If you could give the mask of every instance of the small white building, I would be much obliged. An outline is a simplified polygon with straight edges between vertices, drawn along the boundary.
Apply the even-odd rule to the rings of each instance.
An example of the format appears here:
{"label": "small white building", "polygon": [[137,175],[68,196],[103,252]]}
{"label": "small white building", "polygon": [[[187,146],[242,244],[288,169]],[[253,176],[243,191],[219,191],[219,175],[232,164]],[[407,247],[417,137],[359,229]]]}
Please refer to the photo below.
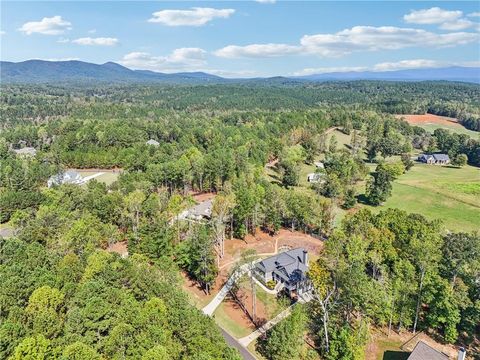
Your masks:
{"label": "small white building", "polygon": [[66,184],[66,183],[79,185],[84,183],[84,180],[82,176],[76,171],[72,170],[68,170],[68,171],[53,176],[48,179],[47,184],[49,188],[53,186],[58,186],[62,184]]}
{"label": "small white building", "polygon": [[317,169],[324,169],[325,167],[323,162],[317,161],[318,162],[314,162],[314,166],[315,165]]}
{"label": "small white building", "polygon": [[322,178],[322,174],[320,173],[310,173],[308,174],[307,175],[307,181],[310,183],[319,183],[323,181]]}
{"label": "small white building", "polygon": [[13,149],[17,156],[22,157],[35,157],[37,152],[37,151],[35,148],[31,147],[24,147],[20,149]]}
{"label": "small white building", "polygon": [[147,141],[146,144],[149,145],[157,147],[161,144],[158,141],[151,139]]}

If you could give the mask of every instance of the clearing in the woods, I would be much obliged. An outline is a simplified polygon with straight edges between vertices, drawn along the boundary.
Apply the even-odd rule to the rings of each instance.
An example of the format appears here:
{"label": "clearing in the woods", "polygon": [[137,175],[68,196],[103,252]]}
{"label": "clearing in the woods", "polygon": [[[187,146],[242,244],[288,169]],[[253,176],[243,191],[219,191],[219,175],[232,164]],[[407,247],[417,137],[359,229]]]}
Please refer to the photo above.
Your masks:
{"label": "clearing in the woods", "polygon": [[446,129],[456,133],[462,134],[466,134],[473,138],[478,138],[480,133],[467,129],[454,118],[445,117],[427,113],[422,115],[397,115],[397,118],[407,121],[410,125],[417,126],[421,127],[430,132],[433,133],[434,130],[440,128]]}

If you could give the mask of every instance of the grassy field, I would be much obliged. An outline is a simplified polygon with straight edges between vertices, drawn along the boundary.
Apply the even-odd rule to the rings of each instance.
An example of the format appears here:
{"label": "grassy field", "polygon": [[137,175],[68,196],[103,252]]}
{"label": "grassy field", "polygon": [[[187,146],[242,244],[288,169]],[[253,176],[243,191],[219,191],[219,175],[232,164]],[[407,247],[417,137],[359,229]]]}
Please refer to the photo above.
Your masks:
{"label": "grassy field", "polygon": [[426,130],[431,133],[433,133],[435,129],[441,128],[449,130],[452,132],[460,134],[466,134],[473,138],[473,139],[477,139],[480,137],[480,133],[475,131],[470,130],[460,125],[454,125],[456,124],[448,125],[444,125],[429,123],[425,124],[416,124],[416,126],[418,126]]}
{"label": "grassy field", "polygon": [[382,207],[371,208],[377,211],[386,208],[398,208],[410,212],[420,213],[430,219],[441,219],[447,230],[458,231],[465,231],[480,230],[480,169],[468,165],[460,169],[452,167],[444,167],[421,164],[416,164],[413,168],[394,182],[392,195]]}

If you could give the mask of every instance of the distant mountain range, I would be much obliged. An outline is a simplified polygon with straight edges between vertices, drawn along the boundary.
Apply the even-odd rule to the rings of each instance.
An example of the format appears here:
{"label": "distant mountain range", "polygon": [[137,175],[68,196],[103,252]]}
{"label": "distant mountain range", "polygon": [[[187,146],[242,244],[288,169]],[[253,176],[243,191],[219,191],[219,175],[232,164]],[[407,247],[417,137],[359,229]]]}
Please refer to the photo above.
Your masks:
{"label": "distant mountain range", "polygon": [[30,60],[19,63],[0,61],[0,79],[2,83],[61,83],[72,82],[89,83],[93,81],[107,83],[147,83],[188,84],[225,83],[254,81],[260,83],[288,83],[330,81],[373,80],[404,81],[416,81],[435,80],[458,81],[480,83],[480,67],[455,67],[416,69],[378,72],[367,71],[353,72],[339,72],[316,74],[305,76],[244,79],[229,79],[202,72],[187,72],[168,74],[145,70],[133,70],[113,62],[108,62],[104,64],[96,64],[79,61],[55,61]]}

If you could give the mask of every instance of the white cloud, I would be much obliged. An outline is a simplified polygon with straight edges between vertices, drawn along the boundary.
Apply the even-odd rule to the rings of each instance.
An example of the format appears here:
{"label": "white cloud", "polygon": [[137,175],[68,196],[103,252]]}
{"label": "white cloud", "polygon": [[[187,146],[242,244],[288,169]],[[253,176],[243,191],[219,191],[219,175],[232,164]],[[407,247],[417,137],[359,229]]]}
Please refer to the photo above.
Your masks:
{"label": "white cloud", "polygon": [[205,58],[206,52],[205,50],[198,48],[180,48],[174,50],[172,53],[166,56],[154,56],[146,52],[134,52],[127,54],[119,61],[122,65],[135,69],[141,69],[157,71],[168,71],[166,72],[176,71],[188,68],[189,69],[197,69],[206,64]]}
{"label": "white cloud", "polygon": [[346,66],[344,67],[328,67],[310,68],[306,68],[299,71],[293,73],[294,76],[300,76],[316,74],[339,72],[363,71],[368,70],[368,68],[366,67],[359,67],[361,66],[355,67]]}
{"label": "white cloud", "polygon": [[369,71],[378,72],[410,69],[431,68],[436,68],[453,66],[474,67],[480,67],[480,61],[452,62],[424,59],[411,59],[409,60],[402,60],[394,62],[382,62],[369,67],[365,66],[351,67],[330,67],[306,68],[293,73],[294,76],[339,72],[364,71]]}
{"label": "white cloud", "polygon": [[65,57],[63,58],[54,58],[38,59],[40,60],[56,62],[67,61],[77,61],[81,59],[74,57]]}
{"label": "white cloud", "polygon": [[255,0],[256,2],[264,4],[272,4],[276,3],[276,0]]}
{"label": "white cloud", "polygon": [[28,35],[36,33],[47,35],[56,35],[63,34],[66,30],[70,30],[72,24],[68,21],[64,20],[61,16],[54,16],[49,18],[45,17],[40,21],[34,21],[23,24],[19,31],[23,32]]}
{"label": "white cloud", "polygon": [[385,62],[377,64],[373,67],[373,70],[378,71],[389,71],[407,69],[430,68],[434,68],[439,67],[446,66],[447,63],[434,60],[420,59],[413,59],[411,60],[405,60],[394,62]]}
{"label": "white cloud", "polygon": [[116,38],[104,37],[93,38],[89,37],[83,37],[85,38],[80,38],[70,41],[73,43],[81,45],[94,46],[114,46],[118,44],[118,39]]}
{"label": "white cloud", "polygon": [[388,26],[379,27],[365,26],[357,26],[350,29],[346,29],[335,34],[329,34],[307,35],[301,38],[301,44],[310,52],[315,53],[321,56],[341,56],[356,51],[396,50],[411,47],[447,47],[465,44],[479,40],[479,35],[474,33],[459,32],[455,33],[439,34],[419,29],[394,27]]}
{"label": "white cloud", "polygon": [[202,26],[216,18],[228,18],[236,11],[233,9],[220,9],[208,8],[194,7],[188,10],[163,10],[152,13],[153,17],[148,20],[148,22],[159,23],[169,26]]}
{"label": "white cloud", "polygon": [[454,21],[458,19],[463,16],[463,12],[458,10],[454,11],[445,10],[438,7],[433,7],[429,9],[413,10],[408,14],[404,15],[403,19],[408,23],[428,25],[426,24],[439,24]]}
{"label": "white cloud", "polygon": [[298,46],[283,44],[274,44],[254,44],[243,46],[230,45],[215,51],[214,54],[217,56],[227,58],[252,57],[254,58],[259,57],[277,57],[286,55],[291,54],[296,54],[302,51],[302,47]]}
{"label": "white cloud", "polygon": [[211,69],[203,69],[197,71],[202,71],[211,74],[223,77],[232,78],[248,78],[259,75],[258,74],[258,72],[253,70],[231,70]]}
{"label": "white cloud", "polygon": [[474,13],[470,13],[466,16],[471,17],[480,17],[480,12],[472,12]]}
{"label": "white cloud", "polygon": [[462,30],[466,29],[475,25],[475,23],[467,19],[459,19],[454,21],[448,22],[446,22],[440,25],[440,28],[444,30],[455,31]]}
{"label": "white cloud", "polygon": [[93,34],[96,33],[96,29],[92,29],[88,31],[89,34]]}
{"label": "white cloud", "polygon": [[64,37],[60,38],[55,42],[60,43],[69,43],[70,41],[70,39],[66,38],[62,38]]}
{"label": "white cloud", "polygon": [[0,35],[4,35],[7,33],[5,31],[1,30],[0,31]]}
{"label": "white cloud", "polygon": [[292,54],[311,54],[323,57],[337,57],[361,51],[396,50],[411,47],[432,47],[436,48],[457,46],[480,40],[480,34],[468,32],[454,32],[442,34],[427,31],[422,29],[404,28],[386,26],[382,27],[362,26],[357,26],[350,29],[346,29],[332,34],[322,34],[306,35],[301,38],[299,45],[268,43],[270,44],[252,44],[244,46],[229,45],[214,52],[216,56],[228,58],[239,58],[243,57],[260,58],[277,57]]}
{"label": "white cloud", "polygon": [[[463,18],[463,12],[459,10],[445,10],[438,7],[433,7],[429,9],[414,10],[407,14],[403,17],[406,22],[409,23],[425,25],[438,25],[440,29],[454,31],[463,30],[478,25],[470,20]],[[470,17],[476,13],[468,14]]]}

